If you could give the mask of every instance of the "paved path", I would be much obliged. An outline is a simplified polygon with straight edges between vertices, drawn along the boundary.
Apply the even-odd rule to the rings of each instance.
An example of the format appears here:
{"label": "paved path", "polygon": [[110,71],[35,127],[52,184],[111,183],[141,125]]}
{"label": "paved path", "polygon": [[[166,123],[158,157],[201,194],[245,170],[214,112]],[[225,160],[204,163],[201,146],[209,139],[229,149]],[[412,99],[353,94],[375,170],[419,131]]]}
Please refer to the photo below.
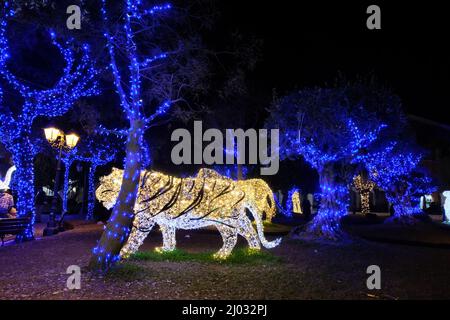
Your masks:
{"label": "paved path", "polygon": [[[450,249],[374,243],[361,240],[348,245],[329,245],[287,240],[271,252],[282,258],[284,262],[235,265],[193,262],[127,262],[120,270],[125,271],[105,278],[93,277],[87,272],[83,273],[81,290],[71,291],[66,289],[66,268],[70,265],[86,266],[89,260],[90,253],[101,233],[101,225],[85,225],[52,237],[25,243],[9,245],[0,249],[0,254],[2,265],[0,269],[0,299],[216,299],[379,299],[410,298],[439,299],[450,298]],[[218,235],[210,232],[178,232],[177,237],[180,248],[189,251],[215,251],[221,246],[221,240]],[[373,292],[366,289],[367,267],[373,264],[379,265],[382,272],[382,290]],[[141,250],[150,250],[161,244],[160,233],[153,232]],[[243,246],[244,242],[240,241],[238,246]]]}

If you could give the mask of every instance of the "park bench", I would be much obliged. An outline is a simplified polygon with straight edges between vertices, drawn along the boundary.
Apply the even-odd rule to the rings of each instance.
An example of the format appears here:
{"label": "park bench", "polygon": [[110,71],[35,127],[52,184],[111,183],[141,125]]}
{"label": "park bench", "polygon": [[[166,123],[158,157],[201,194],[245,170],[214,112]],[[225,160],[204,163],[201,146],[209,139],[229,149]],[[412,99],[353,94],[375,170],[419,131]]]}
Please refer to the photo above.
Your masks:
{"label": "park bench", "polygon": [[1,246],[5,245],[4,244],[4,239],[6,235],[19,235],[25,232],[26,228],[29,226],[30,220],[29,218],[7,218],[5,219],[0,219],[0,236],[2,244]]}

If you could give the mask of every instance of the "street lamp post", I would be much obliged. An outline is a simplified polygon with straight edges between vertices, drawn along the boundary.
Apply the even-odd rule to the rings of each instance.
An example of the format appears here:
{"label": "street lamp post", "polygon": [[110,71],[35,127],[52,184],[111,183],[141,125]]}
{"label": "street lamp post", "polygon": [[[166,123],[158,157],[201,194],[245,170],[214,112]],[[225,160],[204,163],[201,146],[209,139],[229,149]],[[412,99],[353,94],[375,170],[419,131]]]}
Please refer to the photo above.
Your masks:
{"label": "street lamp post", "polygon": [[43,233],[44,236],[49,236],[57,234],[59,231],[59,227],[56,221],[56,213],[58,209],[58,201],[57,196],[60,185],[61,167],[61,161],[63,149],[65,150],[69,150],[74,148],[78,142],[79,138],[77,135],[73,134],[66,135],[58,129],[54,128],[46,128],[44,130],[46,139],[52,147],[58,150],[58,157],[54,188],[54,194],[52,199],[50,212],[48,221]]}

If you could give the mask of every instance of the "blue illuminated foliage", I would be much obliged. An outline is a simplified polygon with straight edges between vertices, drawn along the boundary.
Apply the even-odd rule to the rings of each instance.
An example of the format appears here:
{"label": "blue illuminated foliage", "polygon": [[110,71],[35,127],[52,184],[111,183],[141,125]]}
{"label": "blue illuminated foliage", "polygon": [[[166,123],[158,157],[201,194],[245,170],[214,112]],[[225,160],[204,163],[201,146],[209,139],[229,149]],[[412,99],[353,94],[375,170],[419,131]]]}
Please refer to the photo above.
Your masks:
{"label": "blue illuminated foliage", "polygon": [[19,112],[13,113],[6,105],[6,101],[0,102],[0,138],[2,142],[11,153],[17,169],[15,175],[18,199],[17,205],[19,216],[31,216],[30,228],[26,230],[25,239],[33,239],[33,232],[32,228],[35,219],[34,196],[34,172],[33,163],[36,150],[33,144],[31,134],[33,121],[40,116],[49,118],[60,116],[67,112],[79,98],[92,96],[99,93],[97,86],[96,77],[98,73],[91,62],[88,45],[81,45],[82,51],[80,59],[75,58],[72,39],[60,44],[56,32],[50,31],[49,36],[52,43],[58,49],[65,61],[65,66],[61,77],[51,89],[36,89],[30,86],[10,72],[8,66],[10,58],[7,34],[8,20],[13,17],[15,13],[9,6],[9,2],[4,2],[1,9],[0,22],[0,76],[14,91],[18,92],[24,101]]}
{"label": "blue illuminated foliage", "polygon": [[214,170],[227,177],[236,180],[241,179],[245,179],[249,171],[248,166],[242,164],[238,164],[239,160],[238,148],[237,143],[233,143],[233,149],[227,149],[227,146],[224,147],[223,151],[226,157],[230,155],[234,156],[233,164],[229,165],[215,165]]}
{"label": "blue illuminated foliage", "polygon": [[[348,213],[349,201],[349,187],[356,166],[351,163],[372,144],[386,127],[375,111],[371,111],[371,104],[375,100],[368,97],[366,93],[359,96],[355,94],[360,87],[350,85],[334,88],[319,88],[305,89],[280,99],[273,105],[270,116],[266,124],[267,127],[280,129],[280,155],[281,159],[302,157],[314,168],[318,171],[321,191],[320,196],[321,200],[318,214],[308,227],[308,231],[322,237],[336,239],[340,237],[340,218]],[[377,93],[368,91],[370,95]]]}
{"label": "blue illuminated foliage", "polygon": [[433,193],[436,189],[431,179],[424,170],[419,167],[424,155],[412,141],[396,141],[394,142],[386,142],[374,145],[368,153],[359,157],[358,161],[364,163],[370,175],[371,180],[375,182],[381,189],[385,191],[388,201],[393,204],[396,217],[400,217],[399,218],[422,212],[419,205],[421,196]]}

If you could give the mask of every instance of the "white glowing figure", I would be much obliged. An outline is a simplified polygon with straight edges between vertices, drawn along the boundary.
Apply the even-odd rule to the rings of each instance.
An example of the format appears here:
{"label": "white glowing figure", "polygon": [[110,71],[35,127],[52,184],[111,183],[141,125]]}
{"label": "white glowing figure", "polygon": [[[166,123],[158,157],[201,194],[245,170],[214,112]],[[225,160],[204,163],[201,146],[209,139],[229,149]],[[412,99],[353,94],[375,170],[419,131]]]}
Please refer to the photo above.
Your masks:
{"label": "white glowing figure", "polygon": [[[263,219],[270,221],[275,214],[275,203],[272,191],[264,181],[259,179],[235,181],[220,175],[216,171],[202,168],[194,178],[179,178],[166,175],[156,171],[141,172],[140,186],[135,207],[135,217],[132,230],[127,242],[120,252],[121,257],[126,258],[137,251],[155,224],[159,224],[163,237],[163,246],[157,251],[171,251],[175,249],[176,243],[175,234],[177,229],[196,229],[209,226],[215,226],[223,238],[223,247],[213,256],[223,259],[229,256],[236,244],[239,233],[247,240],[250,248],[259,251],[262,245],[267,248],[273,248],[281,242],[280,238],[270,242],[265,239],[263,231]],[[97,199],[102,202],[105,207],[110,208],[114,206],[121,186],[123,171],[115,168],[111,174],[101,179],[101,183],[96,192]],[[250,211],[256,223],[256,231],[247,215],[245,209]]]}
{"label": "white glowing figure", "polygon": [[5,180],[3,181],[0,180],[0,189],[9,189],[10,187],[11,180],[12,178],[12,174],[16,171],[16,167],[14,165],[7,170],[5,177]]}
{"label": "white glowing figure", "polygon": [[420,204],[419,202],[420,208],[421,209],[427,208],[426,207],[426,200],[424,196],[421,196],[420,199]]}
{"label": "white glowing figure", "polygon": [[450,191],[444,191],[442,194],[443,197],[442,202],[443,200],[443,204],[445,215],[445,220],[448,224],[450,221]]}

